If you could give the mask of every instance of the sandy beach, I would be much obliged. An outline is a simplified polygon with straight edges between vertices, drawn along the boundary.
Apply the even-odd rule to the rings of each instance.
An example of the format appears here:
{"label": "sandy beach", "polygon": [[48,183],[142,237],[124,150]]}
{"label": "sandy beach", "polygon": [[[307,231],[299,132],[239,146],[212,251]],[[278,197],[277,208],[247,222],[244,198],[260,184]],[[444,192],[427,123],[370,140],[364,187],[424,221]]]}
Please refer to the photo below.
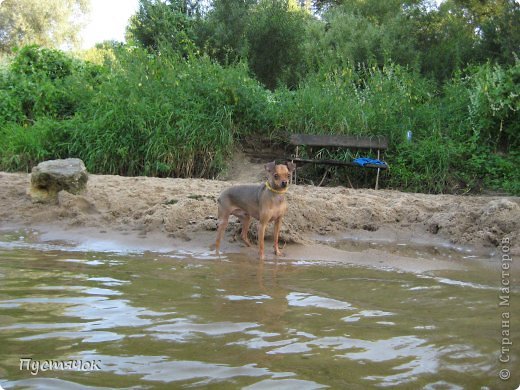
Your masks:
{"label": "sandy beach", "polygon": [[[385,244],[387,249],[397,244],[430,245],[435,244],[474,249],[482,253],[497,252],[503,238],[511,241],[511,255],[520,254],[520,199],[516,197],[461,196],[416,194],[388,190],[350,189],[342,187],[320,187],[292,184],[287,195],[289,210],[283,224],[280,240],[288,244],[286,251],[293,259],[334,258],[336,250],[326,243],[347,238],[351,243],[375,241]],[[180,245],[188,247],[209,248],[214,239],[216,227],[216,199],[223,189],[239,182],[222,180],[184,179],[90,175],[86,191],[78,196],[62,191],[59,195],[59,205],[33,203],[27,193],[31,175],[20,173],[0,173],[0,219],[4,228],[35,228],[47,235],[47,239],[78,239],[110,237],[122,243],[137,245],[134,238],[138,238],[143,248],[169,248]],[[237,238],[240,224],[232,217],[223,244],[223,252],[243,252],[256,257],[256,249],[245,248]],[[394,255],[386,250],[385,260],[390,264],[406,262],[401,253]],[[367,257],[365,252],[362,256],[350,256],[349,262],[362,263]],[[255,225],[249,230],[254,240]],[[426,268],[436,268],[432,262]],[[254,181],[262,182],[257,176]]]}

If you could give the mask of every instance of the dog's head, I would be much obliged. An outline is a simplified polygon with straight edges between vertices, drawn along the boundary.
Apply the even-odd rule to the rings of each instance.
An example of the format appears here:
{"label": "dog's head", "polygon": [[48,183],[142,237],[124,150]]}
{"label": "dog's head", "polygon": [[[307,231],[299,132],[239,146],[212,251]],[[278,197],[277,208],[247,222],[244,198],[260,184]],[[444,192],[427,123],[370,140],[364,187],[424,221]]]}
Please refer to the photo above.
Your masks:
{"label": "dog's head", "polygon": [[295,163],[289,162],[286,164],[280,164],[276,165],[275,161],[265,164],[265,168],[269,175],[268,179],[270,186],[274,189],[279,190],[283,190],[287,188],[291,178],[292,173],[296,167]]}

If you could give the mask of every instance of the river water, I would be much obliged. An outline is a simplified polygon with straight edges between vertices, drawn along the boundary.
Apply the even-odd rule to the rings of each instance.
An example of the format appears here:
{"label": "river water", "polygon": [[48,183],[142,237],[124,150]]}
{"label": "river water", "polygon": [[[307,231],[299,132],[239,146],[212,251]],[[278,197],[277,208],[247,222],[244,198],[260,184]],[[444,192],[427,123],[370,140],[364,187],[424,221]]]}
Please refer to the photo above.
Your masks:
{"label": "river water", "polygon": [[[499,306],[500,269],[483,263],[500,260],[478,261],[451,254],[461,270],[409,273],[345,264],[292,260],[267,261],[262,264],[252,257],[236,254],[216,258],[207,252],[95,252],[57,243],[37,243],[18,232],[3,232],[0,236],[0,388],[69,389],[105,388],[314,389],[322,388],[343,389],[387,388],[414,389],[515,389],[520,384],[519,339],[508,354],[510,363],[499,362],[502,344],[502,312],[506,309],[514,313],[509,326],[514,335],[520,332],[519,290],[513,287],[508,308]],[[499,372],[508,369],[512,376],[507,380],[499,379]],[[58,363],[71,361],[77,366],[67,367]],[[511,284],[518,286],[518,278],[512,277]]]}

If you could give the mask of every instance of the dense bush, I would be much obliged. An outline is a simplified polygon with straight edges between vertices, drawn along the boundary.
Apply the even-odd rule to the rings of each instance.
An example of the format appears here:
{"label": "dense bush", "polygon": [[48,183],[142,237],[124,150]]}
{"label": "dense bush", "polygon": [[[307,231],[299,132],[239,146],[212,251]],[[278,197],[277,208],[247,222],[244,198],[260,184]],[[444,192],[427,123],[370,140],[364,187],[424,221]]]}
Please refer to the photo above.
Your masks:
{"label": "dense bush", "polygon": [[250,68],[257,78],[269,89],[273,90],[279,85],[286,85],[293,88],[297,86],[302,71],[304,30],[305,14],[298,10],[291,10],[287,1],[279,0],[262,0],[253,10],[246,32],[247,42],[247,56]]}
{"label": "dense bush", "polygon": [[101,67],[83,62],[66,55],[62,51],[41,48],[37,46],[27,46],[20,50],[13,59],[8,68],[3,70],[0,75],[0,93],[3,98],[0,102],[0,124],[11,121],[28,125],[41,117],[61,119],[73,116],[79,106],[88,100],[88,96],[98,82],[103,72]]}
{"label": "dense bush", "polygon": [[152,56],[143,51],[137,50],[121,55],[118,69],[113,70],[111,76],[101,87],[88,106],[69,123],[71,141],[70,152],[83,158],[92,171],[132,175],[189,176],[213,177],[225,167],[225,160],[232,154],[237,128],[244,132],[256,125],[266,97],[264,90],[254,81],[248,77],[244,68],[239,66],[225,69],[204,57],[187,61],[173,55]]}
{"label": "dense bush", "polygon": [[[28,170],[40,160],[72,156],[82,158],[91,172],[135,175],[215,177],[225,167],[236,146],[250,135],[284,146],[289,133],[386,135],[391,143],[384,157],[391,167],[381,178],[383,186],[410,191],[464,193],[491,189],[520,195],[519,163],[520,131],[520,64],[518,57],[520,6],[512,0],[468,1],[446,1],[438,8],[423,0],[353,0],[339,4],[334,0],[313,1],[322,11],[319,18],[293,0],[215,0],[207,13],[197,0],[140,0],[140,9],[129,27],[130,45],[109,42],[83,55],[91,61],[76,59],[57,50],[26,46],[0,62],[0,170]],[[369,185],[373,177],[358,170],[334,169],[329,176],[335,182]],[[346,160],[357,155],[352,151],[301,150]],[[310,171],[312,181],[322,176],[323,171]],[[408,131],[414,133],[410,141],[406,136]]]}
{"label": "dense bush", "polygon": [[132,17],[128,31],[130,39],[140,43],[143,47],[156,52],[161,48],[167,48],[173,50],[182,55],[187,56],[194,53],[196,50],[194,42],[196,38],[195,27],[196,21],[189,16],[185,1],[173,0],[162,1],[152,0],[141,0],[138,12]]}
{"label": "dense bush", "polygon": [[428,98],[431,83],[416,74],[396,65],[389,64],[381,69],[376,67],[370,68],[365,67],[355,70],[348,68],[336,73],[317,74],[307,78],[297,91],[279,90],[278,95],[280,106],[277,122],[288,130],[313,133],[386,134],[393,140],[404,138],[407,130],[414,126],[417,119],[416,111]]}
{"label": "dense bush", "polygon": [[83,75],[83,91],[76,84],[78,72],[58,80],[40,73],[41,81],[36,83],[30,74],[16,75],[16,87],[6,79],[0,92],[9,97],[6,101],[21,109],[1,109],[9,113],[0,119],[3,123],[2,129],[0,169],[28,169],[36,161],[48,158],[76,156],[83,159],[91,172],[122,174],[128,175],[193,176],[213,177],[225,167],[225,160],[232,154],[235,138],[264,126],[268,92],[247,75],[247,70],[241,65],[224,69],[205,56],[187,61],[174,54],[151,55],[140,49],[124,50],[119,51],[106,76],[90,81]]}
{"label": "dense bush", "polygon": [[46,49],[35,46],[27,46],[17,52],[10,63],[0,70],[0,169],[15,170],[29,170],[36,162],[65,155],[64,147],[69,140],[65,138],[61,139],[60,128],[67,119],[71,118],[83,107],[88,104],[104,74],[103,68],[74,59],[57,50]]}
{"label": "dense bush", "polygon": [[488,64],[475,68],[471,77],[469,111],[472,127],[477,137],[492,147],[506,152],[519,149],[520,145],[520,98],[519,94],[520,78],[520,60],[514,65],[507,68],[496,65],[492,66]]}
{"label": "dense bush", "polygon": [[[283,139],[290,131],[317,134],[337,134],[386,135],[389,139],[389,148],[384,158],[392,168],[382,179],[386,186],[410,191],[463,193],[469,191],[480,191],[485,188],[502,189],[514,193],[519,193],[520,177],[514,168],[519,156],[511,151],[517,150],[519,132],[515,128],[519,122],[518,97],[516,93],[518,82],[513,80],[518,71],[518,66],[507,68],[486,65],[476,68],[466,76],[456,77],[440,91],[432,81],[398,65],[388,64],[381,69],[376,67],[344,70],[334,73],[317,74],[308,78],[296,92],[280,88],[275,95],[276,103],[273,114],[274,138]],[[352,153],[340,152],[329,157],[347,160],[353,158]],[[406,134],[412,130],[412,140],[408,142]],[[351,178],[356,178],[356,172],[350,172]],[[318,150],[322,155],[328,151]],[[507,145],[506,150],[499,147]]]}

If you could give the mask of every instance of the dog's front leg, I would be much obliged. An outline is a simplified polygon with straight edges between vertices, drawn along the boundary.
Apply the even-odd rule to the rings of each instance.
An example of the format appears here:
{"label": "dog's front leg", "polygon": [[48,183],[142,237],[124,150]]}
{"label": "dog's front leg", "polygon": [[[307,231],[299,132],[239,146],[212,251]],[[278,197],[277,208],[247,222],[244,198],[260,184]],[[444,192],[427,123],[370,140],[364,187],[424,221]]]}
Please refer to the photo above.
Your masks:
{"label": "dog's front leg", "polygon": [[279,249],[279,236],[281,228],[282,221],[282,217],[279,217],[279,218],[275,220],[274,229],[274,252],[276,256],[281,256],[283,255],[281,251]]}
{"label": "dog's front leg", "polygon": [[268,219],[262,219],[259,221],[258,228],[258,238],[259,252],[259,256],[260,260],[264,260],[265,257],[264,252],[264,241],[266,228],[268,223]]}

